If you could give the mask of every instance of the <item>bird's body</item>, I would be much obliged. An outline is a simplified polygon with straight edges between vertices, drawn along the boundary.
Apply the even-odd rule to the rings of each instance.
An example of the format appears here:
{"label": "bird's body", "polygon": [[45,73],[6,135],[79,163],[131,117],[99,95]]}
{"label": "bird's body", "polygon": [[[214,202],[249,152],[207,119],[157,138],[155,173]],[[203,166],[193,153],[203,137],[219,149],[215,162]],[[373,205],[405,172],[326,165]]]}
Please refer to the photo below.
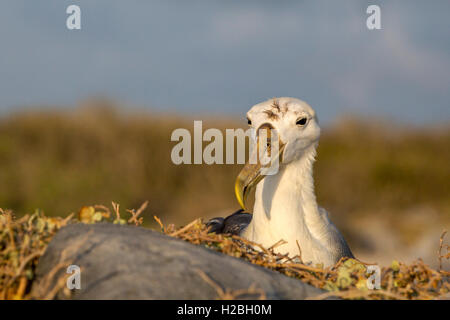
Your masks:
{"label": "bird's body", "polygon": [[326,265],[333,265],[343,256],[352,256],[351,252],[342,236],[329,219],[326,210],[318,207],[314,192],[312,172],[312,163],[315,155],[311,154],[306,157],[281,167],[279,173],[272,176],[268,176],[258,184],[256,188],[253,218],[249,225],[241,232],[241,236],[267,247],[271,246],[281,239],[288,243],[277,247],[279,253],[294,255],[300,254],[303,262],[322,263]]}
{"label": "bird's body", "polygon": [[[220,231],[219,225],[228,226],[222,230],[238,234],[245,238],[269,248],[282,239],[288,243],[276,247],[275,251],[292,256],[300,255],[303,262],[327,266],[334,265],[341,257],[353,257],[352,253],[343,237],[328,217],[328,213],[322,208],[318,207],[314,191],[313,172],[313,167],[320,130],[318,126],[314,110],[303,101],[292,98],[280,98],[264,102],[253,107],[248,114],[250,120],[258,128],[267,122],[278,131],[280,140],[284,147],[282,151],[282,161],[276,174],[264,176],[257,184],[255,194],[255,203],[252,217],[239,212],[223,220],[210,221]],[[305,125],[297,125],[304,122],[307,118]]]}

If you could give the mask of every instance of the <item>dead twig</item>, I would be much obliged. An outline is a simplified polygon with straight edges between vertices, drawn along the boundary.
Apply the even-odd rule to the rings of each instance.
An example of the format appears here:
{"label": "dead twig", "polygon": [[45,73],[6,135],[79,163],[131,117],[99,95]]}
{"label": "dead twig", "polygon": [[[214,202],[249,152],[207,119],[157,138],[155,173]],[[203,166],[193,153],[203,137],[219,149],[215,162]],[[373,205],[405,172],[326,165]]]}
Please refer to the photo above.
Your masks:
{"label": "dead twig", "polygon": [[138,219],[139,215],[147,208],[148,202],[149,201],[145,201],[136,212],[134,209],[130,210],[126,210],[133,216],[128,220],[128,223],[135,223],[136,226],[140,225],[143,223],[143,219],[142,217]]}
{"label": "dead twig", "polygon": [[442,255],[442,249],[444,245],[444,238],[447,232],[448,231],[444,230],[440,237],[439,248],[438,253],[439,267],[438,271],[441,272],[442,268],[442,258],[444,258],[444,257],[448,259],[450,255],[449,256],[448,250],[449,252],[449,247],[447,244],[447,253],[446,255]]}

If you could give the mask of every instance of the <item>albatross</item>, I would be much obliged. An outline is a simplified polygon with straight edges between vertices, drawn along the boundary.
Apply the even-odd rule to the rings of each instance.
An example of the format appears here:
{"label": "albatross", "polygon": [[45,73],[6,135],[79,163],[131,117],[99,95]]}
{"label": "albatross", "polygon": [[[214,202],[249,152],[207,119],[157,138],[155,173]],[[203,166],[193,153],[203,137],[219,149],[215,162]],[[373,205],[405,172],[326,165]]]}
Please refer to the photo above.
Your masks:
{"label": "albatross", "polygon": [[[235,192],[242,209],[227,217],[211,219],[208,223],[211,232],[236,234],[267,248],[284,239],[284,244],[276,247],[275,251],[292,257],[300,255],[304,263],[332,266],[343,257],[354,257],[344,238],[329,218],[326,210],[318,206],[314,190],[313,169],[320,132],[316,113],[310,105],[298,98],[282,97],[268,100],[255,105],[247,112],[247,119],[252,131],[252,137],[258,143],[260,129],[268,128],[277,131],[279,145],[278,151],[279,166],[276,174],[264,175],[263,166],[259,163],[254,164],[247,162],[237,177],[235,185]],[[256,187],[253,214],[245,212],[245,202],[248,195]],[[267,142],[267,148],[271,147]]]}

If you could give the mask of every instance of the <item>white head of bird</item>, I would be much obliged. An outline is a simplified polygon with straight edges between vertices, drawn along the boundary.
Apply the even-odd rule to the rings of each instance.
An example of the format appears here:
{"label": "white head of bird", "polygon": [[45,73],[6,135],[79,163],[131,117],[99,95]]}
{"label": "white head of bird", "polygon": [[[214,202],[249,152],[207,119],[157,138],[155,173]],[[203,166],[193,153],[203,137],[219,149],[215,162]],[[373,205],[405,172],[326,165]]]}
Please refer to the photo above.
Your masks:
{"label": "white head of bird", "polygon": [[335,263],[343,256],[353,257],[351,252],[343,237],[329,219],[326,211],[318,207],[314,191],[314,185],[312,168],[320,135],[320,129],[315,111],[305,102],[295,98],[284,97],[271,99],[255,105],[247,113],[248,123],[255,132],[254,136],[257,141],[260,128],[275,129],[279,140],[276,158],[279,162],[279,167],[277,173],[272,175],[264,175],[260,163],[247,163],[237,177],[235,186],[236,196],[239,202],[244,209],[247,196],[256,186],[255,201],[252,220],[240,235],[269,248],[280,240],[288,242],[277,247],[275,251],[292,256],[300,255],[303,262],[316,264],[331,265]]}

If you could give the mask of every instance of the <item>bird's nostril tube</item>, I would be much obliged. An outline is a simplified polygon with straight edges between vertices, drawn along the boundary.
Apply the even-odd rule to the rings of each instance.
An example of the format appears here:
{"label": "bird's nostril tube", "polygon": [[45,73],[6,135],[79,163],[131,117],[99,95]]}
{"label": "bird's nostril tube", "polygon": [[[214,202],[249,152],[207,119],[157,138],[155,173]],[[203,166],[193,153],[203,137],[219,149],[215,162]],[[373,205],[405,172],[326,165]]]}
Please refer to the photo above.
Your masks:
{"label": "bird's nostril tube", "polygon": [[264,139],[265,137],[267,141],[266,143],[266,147],[269,147],[271,142],[272,134],[272,130],[276,129],[269,123],[263,123],[257,130],[256,136],[259,141],[260,134],[261,135],[263,135]]}
{"label": "bird's nostril tube", "polygon": [[269,133],[270,135],[271,130],[276,129],[271,125],[273,124],[267,123],[263,123],[262,126],[261,124],[257,130],[257,137],[262,130],[267,130]]}
{"label": "bird's nostril tube", "polygon": [[258,127],[256,135],[257,139],[258,147],[257,145],[259,151],[262,147],[264,151],[265,153],[266,151],[269,158],[271,155],[271,150],[272,138],[276,138],[276,132],[274,136],[273,136],[275,129],[270,123],[264,123]]}

